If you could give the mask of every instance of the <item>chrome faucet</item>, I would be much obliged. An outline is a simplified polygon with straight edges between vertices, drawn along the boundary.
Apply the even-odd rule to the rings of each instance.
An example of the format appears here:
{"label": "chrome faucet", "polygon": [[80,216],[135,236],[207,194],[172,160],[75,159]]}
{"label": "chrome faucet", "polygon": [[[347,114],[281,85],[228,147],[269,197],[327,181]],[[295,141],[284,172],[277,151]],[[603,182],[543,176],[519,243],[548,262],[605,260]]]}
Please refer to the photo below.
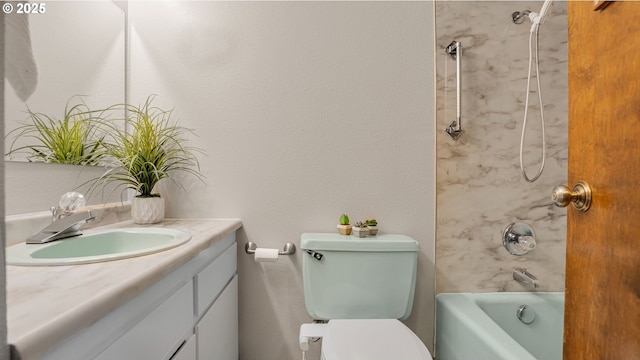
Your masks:
{"label": "chrome faucet", "polygon": [[524,268],[515,268],[513,271],[513,278],[519,283],[525,286],[531,287],[535,289],[540,287],[540,284],[538,280],[534,275],[529,272]]}
{"label": "chrome faucet", "polygon": [[56,221],[71,215],[75,213],[79,209],[83,208],[86,204],[86,200],[83,194],[76,192],[72,191],[66,193],[62,195],[60,199],[57,207],[51,207],[50,210],[52,214],[52,222],[56,222]]}
{"label": "chrome faucet", "polygon": [[89,211],[81,211],[53,220],[55,221],[43,229],[38,233],[31,236],[26,240],[26,244],[41,244],[61,239],[81,235],[80,227],[89,222],[95,220],[95,216]]}
{"label": "chrome faucet", "polygon": [[51,207],[50,210],[52,214],[52,222],[54,222],[61,219],[73,214],[73,212],[68,210],[63,209],[59,207]]}

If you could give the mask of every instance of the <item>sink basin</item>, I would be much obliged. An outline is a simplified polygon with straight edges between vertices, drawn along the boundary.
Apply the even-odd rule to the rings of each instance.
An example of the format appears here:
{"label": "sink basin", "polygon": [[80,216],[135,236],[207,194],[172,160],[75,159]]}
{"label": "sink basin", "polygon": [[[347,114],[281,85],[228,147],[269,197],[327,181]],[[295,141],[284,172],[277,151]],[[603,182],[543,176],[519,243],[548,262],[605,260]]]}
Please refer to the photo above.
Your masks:
{"label": "sink basin", "polygon": [[79,264],[101,262],[145,255],[170,249],[186,243],[191,237],[189,233],[175,229],[147,227],[149,228],[135,228],[115,229],[91,232],[78,236],[44,244],[32,244],[20,243],[6,248],[6,264],[11,265],[42,266]]}

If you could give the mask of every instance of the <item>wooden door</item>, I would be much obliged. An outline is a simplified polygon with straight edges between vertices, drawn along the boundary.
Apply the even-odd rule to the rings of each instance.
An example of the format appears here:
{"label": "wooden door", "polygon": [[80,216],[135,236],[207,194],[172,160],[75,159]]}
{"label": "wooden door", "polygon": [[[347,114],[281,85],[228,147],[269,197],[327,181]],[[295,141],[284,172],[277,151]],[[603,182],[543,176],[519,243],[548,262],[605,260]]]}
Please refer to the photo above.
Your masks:
{"label": "wooden door", "polygon": [[595,11],[592,1],[570,1],[569,6],[569,187],[582,180],[590,184],[593,190],[593,202],[588,212],[580,212],[568,206],[565,321],[563,358],[571,360],[605,359],[610,360],[627,360],[640,359],[640,2],[617,1]]}

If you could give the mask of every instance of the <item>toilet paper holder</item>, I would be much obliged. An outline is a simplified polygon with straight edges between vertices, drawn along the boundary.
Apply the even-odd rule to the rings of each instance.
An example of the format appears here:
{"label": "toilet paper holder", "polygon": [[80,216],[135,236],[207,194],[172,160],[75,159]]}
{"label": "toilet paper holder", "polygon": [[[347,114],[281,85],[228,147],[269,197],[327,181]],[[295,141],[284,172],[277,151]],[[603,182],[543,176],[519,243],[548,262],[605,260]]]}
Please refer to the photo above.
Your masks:
{"label": "toilet paper holder", "polygon": [[[291,255],[295,254],[296,250],[295,244],[291,243],[286,243],[284,246],[283,250],[278,252],[279,255]],[[247,242],[245,245],[245,252],[248,254],[254,254],[256,249],[259,247],[254,243],[252,242]]]}

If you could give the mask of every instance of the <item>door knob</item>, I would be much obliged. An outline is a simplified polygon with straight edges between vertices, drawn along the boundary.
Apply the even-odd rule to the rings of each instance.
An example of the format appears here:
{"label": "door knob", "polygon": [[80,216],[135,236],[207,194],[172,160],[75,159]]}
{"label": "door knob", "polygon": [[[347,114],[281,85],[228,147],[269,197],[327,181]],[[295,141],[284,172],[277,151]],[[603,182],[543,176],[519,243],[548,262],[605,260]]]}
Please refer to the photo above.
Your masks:
{"label": "door knob", "polygon": [[567,207],[571,202],[577,210],[585,212],[589,209],[592,197],[592,192],[590,187],[586,182],[580,181],[571,190],[567,187],[562,185],[553,189],[551,196],[551,198],[555,205],[561,207]]}

